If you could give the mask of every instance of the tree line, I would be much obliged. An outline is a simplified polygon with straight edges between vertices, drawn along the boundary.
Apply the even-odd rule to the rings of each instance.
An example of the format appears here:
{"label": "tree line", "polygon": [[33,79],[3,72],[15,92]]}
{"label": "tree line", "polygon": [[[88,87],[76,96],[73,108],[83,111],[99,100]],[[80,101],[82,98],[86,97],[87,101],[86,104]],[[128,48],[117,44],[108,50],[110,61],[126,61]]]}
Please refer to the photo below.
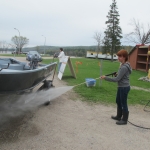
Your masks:
{"label": "tree line", "polygon": [[[65,55],[69,56],[82,57],[86,57],[87,51],[97,52],[97,46],[86,47],[86,46],[81,48],[76,46],[77,47],[64,47],[64,51]],[[48,49],[46,50],[46,54],[51,55],[49,56],[53,56],[55,53],[59,53],[59,48],[55,50]],[[125,49],[129,52],[132,50],[133,46],[123,46],[123,45],[119,48]],[[105,53],[105,49],[104,46],[100,46],[102,47],[100,48],[102,53]],[[39,51],[40,53],[43,52],[39,47],[38,53]]]}

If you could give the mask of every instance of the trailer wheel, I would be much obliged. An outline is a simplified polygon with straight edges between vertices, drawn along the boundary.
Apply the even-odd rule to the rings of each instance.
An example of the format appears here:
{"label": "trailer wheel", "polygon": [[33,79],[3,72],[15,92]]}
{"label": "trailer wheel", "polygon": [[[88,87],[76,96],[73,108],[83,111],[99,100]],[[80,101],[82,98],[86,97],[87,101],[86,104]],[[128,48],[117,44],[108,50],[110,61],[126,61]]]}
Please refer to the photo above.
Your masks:
{"label": "trailer wheel", "polygon": [[52,86],[52,82],[48,80],[45,80],[44,83],[44,88],[50,88]]}
{"label": "trailer wheel", "polygon": [[51,103],[52,102],[48,101],[43,104],[46,106],[47,106],[51,104]]}

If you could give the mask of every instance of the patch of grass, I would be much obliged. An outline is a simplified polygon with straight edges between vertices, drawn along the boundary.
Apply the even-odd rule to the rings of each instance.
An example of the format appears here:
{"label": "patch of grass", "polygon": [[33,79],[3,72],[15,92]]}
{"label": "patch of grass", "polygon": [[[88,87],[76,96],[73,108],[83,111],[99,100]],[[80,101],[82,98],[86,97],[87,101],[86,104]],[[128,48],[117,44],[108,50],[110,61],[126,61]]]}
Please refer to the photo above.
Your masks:
{"label": "patch of grass", "polygon": [[[117,84],[115,83],[102,80],[100,86],[100,80],[98,79],[95,81],[97,82],[95,87],[87,87],[85,83],[81,85],[74,87],[74,90],[83,97],[84,97],[85,100],[95,102],[100,102],[115,103],[117,87]],[[78,58],[73,58],[75,59],[71,59],[75,72],[76,72],[76,67],[75,62],[78,61],[82,62],[82,65],[78,65],[77,79],[74,79],[71,75],[68,65],[66,67],[62,80],[67,81],[68,85],[72,86],[85,82],[85,78],[98,78],[100,75],[100,66],[97,64],[101,61],[96,59]],[[148,100],[149,98],[150,93],[145,91],[131,89],[129,94],[128,99],[129,104],[140,104],[140,100]],[[130,80],[131,86],[135,86],[143,88],[148,88],[150,87],[150,83],[148,82],[139,81],[138,79],[143,76],[147,76],[147,73],[133,70],[131,75],[130,76]],[[119,68],[119,62],[112,62],[108,60],[103,60],[102,67],[102,74],[104,75],[113,72],[117,71]],[[48,60],[44,60],[43,62],[48,62]]]}

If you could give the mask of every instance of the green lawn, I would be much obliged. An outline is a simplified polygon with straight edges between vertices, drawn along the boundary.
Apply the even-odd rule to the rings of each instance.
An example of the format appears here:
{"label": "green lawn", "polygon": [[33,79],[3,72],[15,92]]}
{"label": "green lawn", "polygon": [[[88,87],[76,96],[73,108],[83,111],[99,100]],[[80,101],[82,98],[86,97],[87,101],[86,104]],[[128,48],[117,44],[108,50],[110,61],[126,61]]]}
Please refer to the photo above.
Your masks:
{"label": "green lawn", "polygon": [[[84,100],[95,102],[115,103],[115,100],[117,87],[116,83],[110,82],[103,80],[101,86],[100,84],[100,80],[98,79],[95,87],[87,87],[86,84],[82,84],[82,85],[74,87],[74,90],[84,98]],[[95,59],[79,58],[73,58],[75,59],[71,59],[75,72],[76,70],[75,62],[78,61],[82,62],[82,65],[78,65],[77,79],[74,79],[71,75],[68,65],[67,66],[64,73],[62,80],[66,81],[68,84],[72,86],[85,82],[85,78],[98,78],[100,75],[100,67],[98,64],[100,60]],[[140,100],[149,100],[150,93],[148,92],[143,91],[139,90],[134,90],[132,89],[129,94],[128,100],[129,104],[140,104]],[[135,86],[145,88],[145,89],[150,88],[150,84],[149,82],[139,81],[138,79],[143,76],[147,76],[147,73],[133,70],[130,79],[131,86]],[[119,67],[119,62],[112,62],[108,60],[103,60],[102,67],[102,74],[104,75],[113,72],[117,71]],[[43,62],[47,63],[51,61],[52,60],[44,60]]]}

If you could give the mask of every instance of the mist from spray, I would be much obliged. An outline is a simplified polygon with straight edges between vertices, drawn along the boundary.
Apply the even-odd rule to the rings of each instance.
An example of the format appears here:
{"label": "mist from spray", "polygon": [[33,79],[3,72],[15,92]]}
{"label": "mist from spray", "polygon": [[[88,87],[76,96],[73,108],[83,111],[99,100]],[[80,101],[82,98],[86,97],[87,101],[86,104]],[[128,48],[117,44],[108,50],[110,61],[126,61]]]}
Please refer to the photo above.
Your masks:
{"label": "mist from spray", "polygon": [[65,87],[51,88],[47,90],[44,90],[27,94],[21,95],[12,95],[4,97],[1,97],[0,110],[0,124],[4,123],[4,122],[8,121],[14,117],[17,117],[24,114],[28,111],[30,111],[34,110],[39,107],[39,106],[44,104],[44,103],[52,100],[60,96],[73,88],[73,86],[67,86]]}

